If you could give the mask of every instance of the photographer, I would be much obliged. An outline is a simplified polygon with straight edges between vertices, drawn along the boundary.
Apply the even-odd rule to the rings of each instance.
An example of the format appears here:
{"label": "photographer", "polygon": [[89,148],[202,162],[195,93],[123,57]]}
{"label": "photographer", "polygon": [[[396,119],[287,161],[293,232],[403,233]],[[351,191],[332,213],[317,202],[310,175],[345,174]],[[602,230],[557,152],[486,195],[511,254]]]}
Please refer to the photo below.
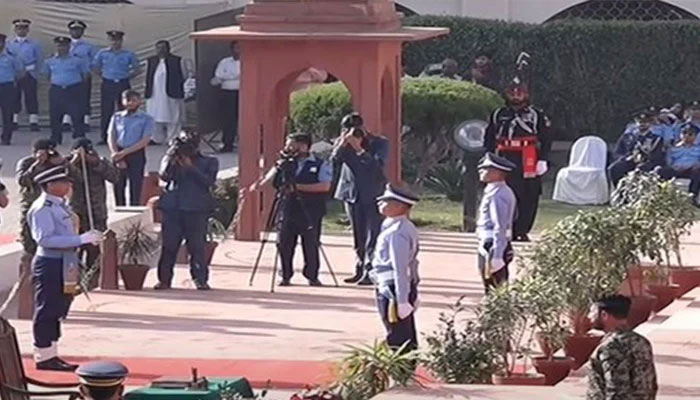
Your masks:
{"label": "photographer", "polygon": [[376,198],[383,193],[386,180],[383,170],[388,156],[389,146],[387,139],[364,130],[362,117],[356,113],[351,113],[343,118],[341,125],[341,136],[337,139],[333,152],[332,159],[334,163],[342,164],[339,181],[335,194],[336,199],[345,202],[345,208],[352,225],[354,240],[354,248],[357,258],[354,276],[345,279],[345,283],[356,283],[360,285],[372,285],[368,272],[372,269],[371,262],[382,219],[377,206]]}
{"label": "photographer", "polygon": [[262,181],[254,183],[248,190],[254,191],[271,181],[282,194],[279,212],[276,217],[279,224],[278,246],[282,267],[282,279],[279,286],[289,286],[293,275],[293,260],[298,237],[301,236],[305,264],[303,274],[310,286],[323,286],[318,278],[319,264],[319,248],[322,219],[326,211],[326,202],[332,179],[332,166],[326,161],[317,157],[310,153],[312,141],[310,134],[297,133],[289,136],[278,164],[268,172]]}
{"label": "photographer", "polygon": [[205,241],[208,220],[214,207],[214,199],[211,192],[215,184],[219,166],[218,159],[201,154],[199,150],[199,137],[182,132],[179,137],[175,138],[162,161],[159,173],[162,180],[166,182],[166,191],[159,199],[159,207],[162,212],[162,251],[158,266],[158,283],[155,287],[156,290],[170,289],[173,276],[173,270],[179,249],[184,237],[190,257],[190,274],[198,290],[208,290],[209,267],[205,255]]}
{"label": "photographer", "polygon": [[[119,180],[120,172],[109,160],[99,155],[94,148],[91,140],[87,138],[79,138],[73,143],[71,157],[68,165],[69,176],[74,182],[72,194],[70,198],[70,205],[72,209],[79,217],[79,233],[84,233],[94,229],[104,233],[107,229],[107,220],[108,210],[106,202],[107,193],[106,182],[115,183]],[[79,252],[80,260],[84,259],[87,270],[91,268],[99,256],[100,252],[99,246],[95,246],[91,244],[84,244]],[[85,175],[89,184],[89,191],[90,205],[85,190],[86,186]],[[94,227],[90,226],[88,206],[91,209]],[[95,283],[100,274],[96,274],[92,276]],[[85,171],[83,171],[83,157],[84,161]]]}

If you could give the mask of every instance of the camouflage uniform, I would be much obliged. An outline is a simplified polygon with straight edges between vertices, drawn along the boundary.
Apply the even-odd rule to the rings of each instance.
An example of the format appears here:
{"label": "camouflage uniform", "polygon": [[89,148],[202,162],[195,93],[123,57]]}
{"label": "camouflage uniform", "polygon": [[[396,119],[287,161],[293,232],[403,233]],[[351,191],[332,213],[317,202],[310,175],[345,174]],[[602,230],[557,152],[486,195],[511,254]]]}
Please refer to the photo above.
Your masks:
{"label": "camouflage uniform", "polygon": [[[104,158],[100,158],[95,165],[87,162],[88,178],[94,225],[94,229],[103,232],[107,230],[107,221],[108,211],[106,201],[106,180],[114,184],[119,178],[119,170],[110,162]],[[90,230],[88,211],[82,167],[80,163],[76,164],[69,163],[69,176],[74,180],[73,191],[69,202],[72,210],[79,216],[79,234]],[[82,246],[79,255],[89,270],[100,255],[99,246],[87,244]],[[99,274],[94,273],[90,285],[91,289],[96,285]]]}
{"label": "camouflage uniform", "polygon": [[20,186],[21,200],[21,220],[20,218],[21,231],[20,236],[23,247],[26,254],[33,255],[36,251],[37,246],[33,239],[28,225],[26,219],[27,212],[33,203],[41,195],[41,189],[33,180],[37,174],[53,166],[49,161],[39,165],[34,165],[36,159],[34,155],[30,155],[20,160],[17,165],[16,174]]}
{"label": "camouflage uniform", "polygon": [[651,344],[646,338],[628,329],[621,329],[607,334],[592,357],[588,380],[587,400],[655,400],[658,388]]}

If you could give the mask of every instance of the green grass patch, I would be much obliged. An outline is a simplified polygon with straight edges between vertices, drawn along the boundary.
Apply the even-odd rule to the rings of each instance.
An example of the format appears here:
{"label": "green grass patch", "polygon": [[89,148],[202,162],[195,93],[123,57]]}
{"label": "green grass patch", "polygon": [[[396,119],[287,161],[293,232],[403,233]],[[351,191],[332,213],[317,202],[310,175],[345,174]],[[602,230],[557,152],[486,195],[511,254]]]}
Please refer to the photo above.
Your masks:
{"label": "green grass patch", "polygon": [[[451,201],[439,195],[422,196],[421,201],[412,212],[412,219],[421,230],[430,231],[451,231],[456,232],[461,231],[462,221],[462,203]],[[536,221],[533,230],[539,232],[551,227],[560,220],[581,210],[587,210],[601,208],[597,206],[575,206],[542,199],[540,205]],[[342,204],[335,200],[328,203],[328,212],[324,220],[324,231],[331,232],[341,232],[350,230],[350,225]]]}

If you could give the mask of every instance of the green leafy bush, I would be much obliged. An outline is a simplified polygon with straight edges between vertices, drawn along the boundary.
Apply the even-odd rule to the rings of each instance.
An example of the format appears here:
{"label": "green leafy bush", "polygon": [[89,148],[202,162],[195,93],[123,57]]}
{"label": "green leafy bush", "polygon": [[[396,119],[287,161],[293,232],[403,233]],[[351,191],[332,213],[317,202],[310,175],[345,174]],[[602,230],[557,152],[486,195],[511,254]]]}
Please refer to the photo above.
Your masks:
{"label": "green leafy bush", "polygon": [[496,371],[496,353],[492,342],[474,321],[463,320],[464,315],[468,310],[461,299],[447,312],[440,315],[438,328],[431,334],[426,337],[427,348],[423,357],[423,363],[442,381],[446,383],[463,384],[487,384],[491,382],[491,374]]}
{"label": "green leafy bush", "polygon": [[[489,89],[467,82],[433,78],[412,78],[402,80],[403,124],[407,131],[402,138],[402,154],[404,179],[411,182],[421,182],[435,166],[447,160],[461,157],[462,153],[453,142],[452,133],[457,124],[469,119],[478,119],[487,120],[491,112],[503,104],[499,94]],[[291,106],[291,117],[293,129],[314,134],[317,139],[331,139],[338,135],[340,121],[344,115],[352,110],[350,94],[342,83],[322,85],[294,95]]]}
{"label": "green leafy bush", "polygon": [[478,53],[485,50],[489,52],[498,68],[501,88],[512,74],[515,57],[524,49],[533,56],[532,68],[535,77],[533,91],[534,102],[552,117],[558,140],[571,140],[594,131],[611,142],[619,136],[632,113],[650,105],[669,105],[675,102],[695,100],[698,95],[696,82],[700,71],[696,56],[699,50],[700,24],[695,22],[569,21],[536,25],[445,16],[414,16],[403,19],[406,25],[448,27],[452,32],[444,38],[408,44],[404,53],[405,71],[415,76],[427,65],[449,57],[455,58],[466,71]]}

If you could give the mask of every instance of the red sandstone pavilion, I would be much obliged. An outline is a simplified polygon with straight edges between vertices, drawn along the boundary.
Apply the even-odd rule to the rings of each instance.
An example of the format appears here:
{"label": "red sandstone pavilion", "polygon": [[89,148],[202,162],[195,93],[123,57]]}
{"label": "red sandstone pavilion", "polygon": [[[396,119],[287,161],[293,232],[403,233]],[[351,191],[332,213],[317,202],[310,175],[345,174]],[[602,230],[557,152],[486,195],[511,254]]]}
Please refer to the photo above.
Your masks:
{"label": "red sandstone pavilion", "polygon": [[[387,170],[388,177],[395,182],[400,176],[400,141],[401,113],[400,82],[402,75],[402,43],[427,39],[449,33],[447,28],[403,27],[393,0],[253,0],[240,18],[240,25],[193,33],[192,37],[197,40],[214,40],[239,41],[241,49],[241,90],[239,155],[240,187],[247,187],[275,162],[283,145],[292,84],[301,73],[312,67],[325,70],[342,80],[351,92],[355,110],[362,114],[368,129],[381,133],[389,139],[392,149]],[[264,210],[270,206],[273,196],[269,189],[261,194],[252,194],[242,206],[237,236],[241,240],[258,240],[263,223]]]}

